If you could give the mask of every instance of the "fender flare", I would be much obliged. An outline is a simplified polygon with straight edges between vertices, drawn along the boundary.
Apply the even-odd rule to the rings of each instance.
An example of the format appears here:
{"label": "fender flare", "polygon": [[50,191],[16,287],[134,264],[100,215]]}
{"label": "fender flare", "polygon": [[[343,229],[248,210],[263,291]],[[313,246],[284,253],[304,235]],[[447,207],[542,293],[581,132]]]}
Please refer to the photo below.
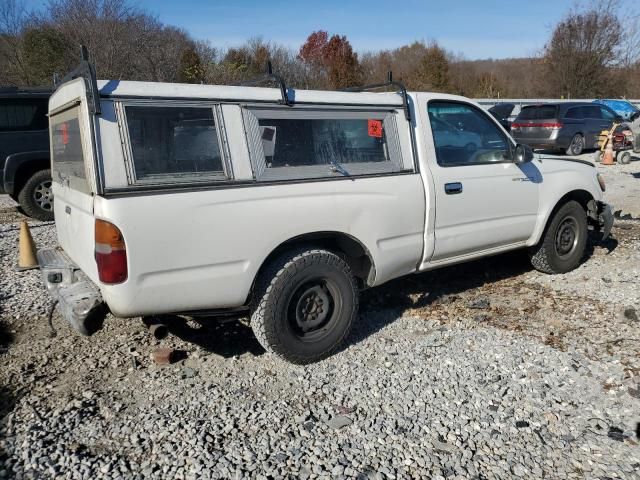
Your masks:
{"label": "fender flare", "polygon": [[16,176],[19,170],[23,167],[30,168],[41,163],[46,165],[46,168],[50,168],[50,154],[48,150],[39,151],[25,152],[12,154],[6,157],[4,172],[3,182],[4,190],[7,194],[15,194]]}
{"label": "fender flare", "polygon": [[362,265],[363,269],[356,273],[356,277],[361,278],[364,286],[370,286],[375,283],[376,271],[376,266],[375,261],[370,249],[359,239],[350,234],[340,231],[328,230],[303,233],[293,236],[268,249],[268,254],[264,255],[263,259],[255,273],[251,286],[248,297],[249,298],[254,287],[256,281],[261,273],[268,264],[281,253],[287,249],[302,244],[314,244],[320,246],[324,246],[331,250],[335,250],[332,246],[344,253],[351,263],[355,255],[360,255],[360,258],[366,258],[366,263]]}
{"label": "fender flare", "polygon": [[595,206],[597,211],[597,202],[598,198],[590,191],[584,188],[574,188],[563,195],[559,196],[549,203],[549,207],[540,215],[536,230],[532,238],[526,245],[531,246],[536,245],[541,239],[556,210],[568,200],[575,200],[584,206],[587,217],[592,218],[592,212]]}

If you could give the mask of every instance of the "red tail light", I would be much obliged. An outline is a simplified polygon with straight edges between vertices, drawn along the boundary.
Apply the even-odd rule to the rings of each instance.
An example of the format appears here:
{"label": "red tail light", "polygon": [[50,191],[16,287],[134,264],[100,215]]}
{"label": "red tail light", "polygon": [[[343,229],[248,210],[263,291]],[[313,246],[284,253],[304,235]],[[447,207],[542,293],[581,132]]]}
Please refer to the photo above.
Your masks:
{"label": "red tail light", "polygon": [[106,221],[100,220],[95,220],[95,257],[97,264],[99,278],[101,282],[108,284],[115,284],[125,282],[128,276],[127,259],[125,242],[121,232],[116,226]]}

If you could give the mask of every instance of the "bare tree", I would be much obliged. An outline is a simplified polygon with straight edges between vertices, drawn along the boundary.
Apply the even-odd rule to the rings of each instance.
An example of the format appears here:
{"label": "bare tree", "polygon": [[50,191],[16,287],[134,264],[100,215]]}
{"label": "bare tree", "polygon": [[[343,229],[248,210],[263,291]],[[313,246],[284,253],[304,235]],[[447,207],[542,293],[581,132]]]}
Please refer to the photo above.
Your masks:
{"label": "bare tree", "polygon": [[621,25],[615,14],[606,11],[591,10],[584,12],[571,12],[557,25],[545,50],[545,60],[547,68],[549,93],[573,98],[598,96],[612,90],[607,69],[617,63],[621,38]]}
{"label": "bare tree", "polygon": [[3,0],[0,3],[0,83],[16,85],[25,81],[27,76],[24,64],[21,33],[28,23],[31,16],[23,2],[19,0]]}

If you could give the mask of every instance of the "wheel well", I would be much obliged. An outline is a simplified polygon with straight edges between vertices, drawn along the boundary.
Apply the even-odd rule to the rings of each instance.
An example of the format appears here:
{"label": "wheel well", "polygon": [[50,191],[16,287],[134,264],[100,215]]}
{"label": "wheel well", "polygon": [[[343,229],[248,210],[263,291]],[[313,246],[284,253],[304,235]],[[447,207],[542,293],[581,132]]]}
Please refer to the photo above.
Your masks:
{"label": "wheel well", "polygon": [[588,191],[582,190],[574,190],[564,195],[556,204],[547,221],[547,225],[551,220],[555,212],[563,205],[569,201],[576,201],[583,207],[587,215],[589,221],[597,221],[598,217],[597,210],[597,205],[595,199]]}
{"label": "wheel well", "polygon": [[359,241],[353,237],[341,232],[314,232],[295,237],[284,242],[272,251],[263,262],[256,275],[256,279],[259,277],[267,265],[281,254],[288,250],[302,246],[307,245],[312,248],[322,248],[340,255],[348,262],[361,287],[364,287],[371,284],[375,277],[375,267],[370,253],[366,247]]}
{"label": "wheel well", "polygon": [[17,170],[14,177],[14,193],[16,197],[22,189],[30,177],[39,171],[49,169],[50,167],[48,158],[40,160],[32,161],[20,166]]}

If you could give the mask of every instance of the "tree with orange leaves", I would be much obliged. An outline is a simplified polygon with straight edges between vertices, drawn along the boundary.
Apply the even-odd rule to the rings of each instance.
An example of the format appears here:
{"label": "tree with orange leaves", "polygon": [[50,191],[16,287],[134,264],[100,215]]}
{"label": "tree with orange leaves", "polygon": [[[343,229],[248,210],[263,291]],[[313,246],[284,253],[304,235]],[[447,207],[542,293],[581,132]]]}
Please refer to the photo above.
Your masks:
{"label": "tree with orange leaves", "polygon": [[330,37],[326,31],[321,30],[312,33],[300,49],[298,58],[303,61],[313,74],[321,76],[329,88],[340,89],[356,85],[362,82],[362,72],[358,58],[346,36],[334,35]]}

